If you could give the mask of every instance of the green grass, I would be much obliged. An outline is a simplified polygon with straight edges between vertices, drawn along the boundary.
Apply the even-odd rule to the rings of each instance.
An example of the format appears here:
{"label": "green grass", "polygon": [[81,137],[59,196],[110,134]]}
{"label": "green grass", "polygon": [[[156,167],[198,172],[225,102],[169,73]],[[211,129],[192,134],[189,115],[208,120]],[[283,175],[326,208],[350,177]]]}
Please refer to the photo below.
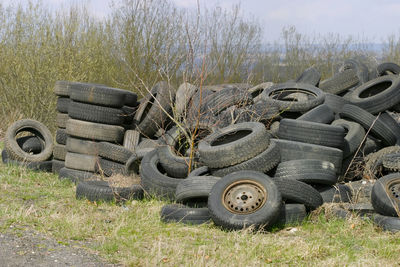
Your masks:
{"label": "green grass", "polygon": [[314,214],[303,224],[263,233],[253,233],[246,231],[228,232],[212,225],[191,226],[180,224],[166,224],[159,221],[159,210],[165,202],[149,199],[141,201],[130,201],[122,205],[102,203],[91,203],[85,200],[75,200],[75,186],[67,181],[60,181],[56,175],[30,171],[17,167],[0,165],[0,231],[10,231],[10,229],[33,229],[53,237],[62,244],[73,244],[78,243],[96,252],[108,261],[132,266],[165,265],[169,266],[186,265],[234,266],[239,265],[257,266],[266,264],[299,265],[398,265],[398,252],[400,248],[400,235],[383,232],[370,222],[355,218],[348,220],[334,219],[324,215],[322,210]]}

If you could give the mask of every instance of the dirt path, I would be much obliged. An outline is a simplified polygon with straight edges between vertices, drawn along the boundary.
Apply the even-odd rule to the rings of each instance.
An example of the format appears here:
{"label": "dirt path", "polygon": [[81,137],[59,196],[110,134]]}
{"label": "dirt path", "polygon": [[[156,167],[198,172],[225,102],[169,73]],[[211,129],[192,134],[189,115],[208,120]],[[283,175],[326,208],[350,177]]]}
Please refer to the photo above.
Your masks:
{"label": "dirt path", "polygon": [[21,231],[16,234],[14,233],[0,233],[0,266],[82,266],[116,266],[103,262],[100,258],[84,249],[74,246],[61,244],[54,240],[32,231]]}

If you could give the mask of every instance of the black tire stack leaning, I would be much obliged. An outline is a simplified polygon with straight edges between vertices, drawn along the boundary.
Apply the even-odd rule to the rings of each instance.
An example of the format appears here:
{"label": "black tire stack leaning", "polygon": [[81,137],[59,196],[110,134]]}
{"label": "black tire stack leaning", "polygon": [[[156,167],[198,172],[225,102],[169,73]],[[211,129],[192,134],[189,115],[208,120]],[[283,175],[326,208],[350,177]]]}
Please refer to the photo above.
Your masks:
{"label": "black tire stack leaning", "polygon": [[94,175],[99,174],[106,176],[110,176],[115,173],[119,173],[126,174],[124,165],[132,153],[123,148],[122,144],[126,126],[133,117],[133,113],[137,104],[137,95],[128,91],[96,84],[69,82],[65,82],[68,87],[70,98],[68,109],[69,118],[66,124],[65,132],[67,136],[65,145],[67,150],[65,158],[65,166],[59,178],[67,178],[75,182]]}

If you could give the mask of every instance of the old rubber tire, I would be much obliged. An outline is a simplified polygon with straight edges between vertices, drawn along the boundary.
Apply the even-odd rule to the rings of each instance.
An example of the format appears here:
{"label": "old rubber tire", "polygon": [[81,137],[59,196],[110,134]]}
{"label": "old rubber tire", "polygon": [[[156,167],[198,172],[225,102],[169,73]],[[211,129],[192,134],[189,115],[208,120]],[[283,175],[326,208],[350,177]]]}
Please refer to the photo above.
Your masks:
{"label": "old rubber tire", "polygon": [[400,77],[396,75],[386,75],[381,77],[371,80],[360,86],[355,89],[350,96],[349,99],[352,104],[356,105],[373,114],[379,113],[389,109],[393,106],[400,102]]}
{"label": "old rubber tire", "polygon": [[263,124],[255,122],[248,122],[228,126],[217,131],[208,136],[199,142],[198,150],[200,155],[200,161],[211,168],[220,168],[237,164],[245,161],[259,154],[268,147],[270,138]]}
{"label": "old rubber tire", "polygon": [[[321,104],[324,100],[324,93],[318,88],[309,84],[288,82],[289,83],[278,84],[271,87],[263,91],[262,98],[269,104],[278,106],[281,111],[302,112],[308,111],[316,106]],[[301,93],[307,95],[306,101],[285,101],[284,98],[291,93]]]}
{"label": "old rubber tire", "polygon": [[388,154],[399,153],[400,151],[400,146],[396,145],[397,146],[393,146],[385,147],[381,149],[376,152],[370,154],[365,157],[365,161],[363,173],[363,178],[373,180],[378,178],[379,177],[375,177],[382,172],[383,162],[383,158]]}
{"label": "old rubber tire", "polygon": [[273,120],[279,119],[279,115],[280,113],[278,107],[270,105],[261,100],[253,104],[242,108],[236,108],[236,106],[233,106],[220,113],[218,117],[218,127],[225,127],[231,124],[235,124],[243,122],[260,122],[265,124],[269,124]]}
{"label": "old rubber tire", "polygon": [[143,196],[143,191],[140,185],[134,185],[131,187],[111,187],[107,181],[83,181],[78,183],[76,190],[76,198],[79,199],[85,198],[91,201],[108,201],[118,200],[141,199]]}
{"label": "old rubber tire", "polygon": [[151,90],[143,99],[139,107],[136,112],[135,117],[137,124],[136,129],[144,136],[150,138],[157,132],[159,128],[163,128],[164,124],[168,120],[168,115],[171,111],[175,95],[174,89],[166,82],[158,82]]}
{"label": "old rubber tire", "polygon": [[356,71],[359,82],[357,85],[361,85],[367,82],[369,78],[369,71],[367,66],[363,63],[361,58],[356,56],[356,57],[351,58],[344,61],[342,66],[340,67],[339,71],[343,71],[351,69]]}
{"label": "old rubber tire", "polygon": [[334,76],[328,79],[324,80],[320,82],[319,87],[324,92],[336,95],[340,94],[355,86],[359,83],[359,79],[357,75],[357,71],[353,69],[348,69],[334,75]]}
{"label": "old rubber tire", "polygon": [[132,156],[133,152],[127,149],[120,145],[114,144],[107,142],[101,142],[98,144],[99,150],[99,156],[106,159],[124,164],[128,161],[128,159]]}
{"label": "old rubber tire", "polygon": [[373,115],[367,111],[361,108],[354,105],[345,105],[340,113],[340,117],[350,119],[360,124],[367,131],[370,129],[371,134],[375,136],[379,139],[383,141],[387,145],[393,145],[396,143],[397,139],[393,133],[383,121],[379,117],[377,118]]}
{"label": "old rubber tire", "polygon": [[351,102],[347,100],[342,97],[333,94],[327,93],[325,95],[325,99],[324,104],[328,106],[335,114],[335,115],[339,114],[345,104],[351,104]]}
{"label": "old rubber tire", "polygon": [[279,139],[272,139],[271,141],[277,143],[280,149],[281,158],[281,162],[300,159],[316,159],[333,163],[337,174],[341,173],[342,160],[342,156],[343,152],[340,149],[323,146],[318,145],[292,141]]}
{"label": "old rubber tire", "polygon": [[55,85],[54,90],[55,95],[62,97],[69,97],[70,94],[69,89],[70,84],[74,84],[74,82],[64,81],[56,81]]}
{"label": "old rubber tire", "polygon": [[22,149],[24,151],[28,153],[32,153],[36,154],[41,152],[43,148],[43,142],[38,137],[34,136],[26,136],[18,138],[16,140],[18,144]]}
{"label": "old rubber tire", "polygon": [[268,88],[269,88],[275,84],[272,82],[265,82],[260,84],[259,84],[248,89],[247,90],[251,95],[253,98],[254,102],[256,102],[260,100],[261,99],[261,95],[264,90]]}
{"label": "old rubber tire", "polygon": [[284,225],[300,223],[306,218],[307,214],[306,208],[305,205],[301,204],[284,204],[281,210],[280,214],[276,223],[276,225]]}
{"label": "old rubber tire", "polygon": [[[280,192],[272,179],[268,176],[259,172],[251,171],[239,171],[227,175],[218,181],[213,187],[209,195],[208,204],[210,215],[215,224],[226,229],[240,229],[247,228],[252,226],[256,229],[273,225],[279,216],[282,205],[282,198]],[[228,199],[231,197],[235,202],[232,202]],[[236,195],[241,198],[236,201]]]}
{"label": "old rubber tire", "polygon": [[175,102],[175,114],[177,118],[186,117],[188,111],[187,109],[190,101],[192,97],[196,92],[198,89],[198,87],[186,82],[183,82],[178,88],[176,93]]}
{"label": "old rubber tire", "polygon": [[51,172],[52,168],[52,160],[37,162],[18,161],[9,158],[8,152],[5,148],[1,153],[2,157],[2,162],[5,164],[20,166],[24,168],[27,168],[31,170],[38,171]]}
{"label": "old rubber tire", "polygon": [[56,144],[54,145],[53,154],[53,158],[56,159],[65,161],[66,153],[67,153],[66,146],[64,145]]}
{"label": "old rubber tire", "polygon": [[252,102],[252,97],[250,93],[245,90],[240,89],[236,87],[227,87],[220,90],[211,95],[209,100],[204,104],[206,107],[206,112],[210,114],[217,115],[223,111],[231,106],[235,105],[239,105],[244,106],[247,104]]}
{"label": "old rubber tire", "polygon": [[150,194],[160,198],[175,199],[175,194],[176,188],[179,183],[181,179],[170,177],[164,175],[165,171],[162,168],[159,159],[157,150],[153,150],[144,156],[141,162],[141,183],[145,191]]}
{"label": "old rubber tire", "polygon": [[324,184],[331,185],[336,184],[338,179],[336,173],[334,164],[330,162],[326,161],[319,160],[313,159],[300,159],[298,160],[293,160],[280,163],[277,168],[274,177],[281,178],[296,180],[304,182],[310,184]]}
{"label": "old rubber tire", "polygon": [[[24,119],[13,123],[7,130],[5,134],[4,141],[4,146],[8,153],[11,159],[19,161],[36,162],[45,161],[51,158],[53,150],[53,140],[52,135],[46,126],[41,123],[37,121],[28,119]],[[23,150],[18,144],[16,137],[20,132],[28,132],[32,133],[41,140],[43,144],[43,148],[40,153],[34,154],[28,153]]]}
{"label": "old rubber tire", "polygon": [[[167,174],[173,177],[180,178],[184,178],[188,176],[189,169],[189,165],[191,161],[189,157],[183,155],[184,153],[183,151],[179,152],[183,145],[191,146],[187,141],[187,138],[178,127],[174,127],[166,133],[164,139],[163,137],[164,143],[158,149],[158,154],[160,161],[160,163]],[[192,157],[192,169],[196,159]]]}
{"label": "old rubber tire", "polygon": [[343,157],[346,158],[355,153],[358,148],[359,148],[365,137],[366,132],[365,131],[363,127],[359,124],[355,122],[342,119],[338,119],[338,120],[333,121],[331,125],[338,126],[340,126],[344,128],[346,132],[346,134],[344,138],[344,144],[342,148],[343,152]]}
{"label": "old rubber tire", "polygon": [[341,149],[343,147],[344,141],[345,131],[343,127],[324,124],[307,121],[302,121],[290,119],[281,119],[278,133],[278,137],[282,139],[313,144],[324,146],[333,147]]}
{"label": "old rubber tire", "polygon": [[132,93],[125,90],[115,88],[107,87],[103,85],[94,84],[86,83],[73,83],[69,85],[70,97],[72,100],[85,103],[110,107],[121,108],[125,103],[125,99],[127,95]]}
{"label": "old rubber tire", "polygon": [[389,62],[383,62],[376,67],[376,71],[377,77],[393,74],[395,75],[399,75],[400,73],[400,66],[395,63]]}
{"label": "old rubber tire", "polygon": [[384,176],[376,181],[372,189],[371,196],[371,202],[376,212],[377,212],[383,215],[396,217],[400,217],[400,173],[394,173]]}
{"label": "old rubber tire", "polygon": [[267,149],[254,157],[241,163],[223,168],[217,169],[212,169],[210,174],[221,177],[226,175],[230,173],[242,170],[250,170],[263,172],[267,172],[274,168],[280,161],[280,153],[279,148],[276,143],[270,143]]}
{"label": "old rubber tire", "polygon": [[96,165],[98,164],[99,158],[96,156],[69,152],[66,153],[65,162],[65,167],[72,169],[91,172],[96,172]]}
{"label": "old rubber tire", "polygon": [[273,180],[281,194],[283,200],[287,203],[295,203],[304,204],[308,210],[313,210],[317,208],[323,204],[323,199],[319,192],[310,185],[300,181],[282,178],[275,177]]}
{"label": "old rubber tire", "polygon": [[127,130],[124,135],[123,146],[129,150],[131,151],[135,151],[138,144],[139,144],[140,138],[140,132],[136,130]]}
{"label": "old rubber tire", "polygon": [[53,159],[52,162],[52,173],[57,174],[58,174],[61,169],[65,167],[65,161],[62,161]]}
{"label": "old rubber tire", "polygon": [[392,132],[396,137],[397,141],[397,144],[400,144],[400,126],[396,119],[394,119],[388,112],[384,112],[380,114],[380,119]]}
{"label": "old rubber tire", "polygon": [[211,218],[209,213],[208,208],[194,208],[190,207],[180,204],[169,204],[163,206],[160,213],[161,221],[168,223],[172,222],[188,224],[196,225],[201,224],[207,223],[211,221]]}
{"label": "old rubber tire", "polygon": [[56,110],[61,113],[68,113],[68,111],[70,103],[70,98],[68,97],[58,97],[56,105]]}
{"label": "old rubber tire", "polygon": [[98,156],[99,154],[99,142],[92,141],[75,137],[68,136],[70,137],[67,138],[66,149],[69,152],[79,153],[82,154]]}
{"label": "old rubber tire", "polygon": [[119,126],[102,124],[72,119],[68,119],[67,126],[66,128],[67,134],[72,136],[79,137],[91,140],[106,141],[111,142],[122,143],[124,132],[124,128]]}
{"label": "old rubber tire", "polygon": [[198,168],[197,168],[190,172],[188,176],[188,177],[203,176],[211,174],[209,172],[209,168],[207,166],[203,166]]}
{"label": "old rubber tire", "polygon": [[64,167],[59,170],[59,179],[61,180],[65,179],[75,183],[89,179],[100,179],[101,177],[92,172],[83,171],[79,170],[76,170],[65,167]]}
{"label": "old rubber tire", "polygon": [[194,176],[186,178],[180,181],[176,189],[176,201],[179,202],[185,203],[189,201],[198,201],[207,202],[208,197],[214,184],[221,179],[220,177],[210,176]]}
{"label": "old rubber tire", "polygon": [[211,119],[209,114],[206,111],[206,107],[205,103],[207,103],[210,99],[213,94],[213,92],[204,88],[199,88],[192,97],[191,102],[190,100],[187,116],[187,120],[190,125],[195,125],[198,119],[200,122],[204,121],[208,121]]}
{"label": "old rubber tire", "polygon": [[399,232],[400,230],[400,218],[388,216],[384,216],[379,214],[374,214],[373,219],[374,223],[381,227],[384,230],[392,232]]}
{"label": "old rubber tire", "polygon": [[109,177],[113,175],[120,174],[127,176],[128,174],[127,168],[126,168],[125,164],[123,164],[116,162],[100,158],[97,162],[96,164],[95,171],[103,175],[104,176]]}
{"label": "old rubber tire", "polygon": [[313,67],[309,67],[311,68],[307,68],[295,81],[297,83],[303,83],[310,84],[310,85],[318,87],[321,77],[321,75],[319,71],[315,68]]}
{"label": "old rubber tire", "polygon": [[62,113],[57,113],[56,118],[56,126],[60,128],[66,128],[66,124],[69,118],[68,114]]}
{"label": "old rubber tire", "polygon": [[398,172],[399,170],[400,172],[400,153],[395,153],[391,154],[388,154],[384,155],[382,161],[383,167],[389,170]]}
{"label": "old rubber tire", "polygon": [[322,197],[324,203],[334,203],[351,202],[352,198],[352,191],[347,185],[341,184],[338,184],[334,185],[317,185],[314,187],[318,190]]}
{"label": "old rubber tire", "polygon": [[56,130],[56,135],[55,137],[56,143],[63,145],[66,145],[67,137],[68,137],[66,129],[64,129],[60,128]]}
{"label": "old rubber tire", "polygon": [[310,110],[299,117],[298,116],[297,120],[313,122],[318,123],[328,124],[332,122],[335,118],[334,113],[329,107],[329,106],[325,104],[322,104]]}
{"label": "old rubber tire", "polygon": [[97,105],[88,104],[74,101],[71,101],[68,111],[69,117],[74,119],[86,121],[106,124],[115,125],[121,125],[124,123],[126,115],[122,109],[118,108],[105,107]]}

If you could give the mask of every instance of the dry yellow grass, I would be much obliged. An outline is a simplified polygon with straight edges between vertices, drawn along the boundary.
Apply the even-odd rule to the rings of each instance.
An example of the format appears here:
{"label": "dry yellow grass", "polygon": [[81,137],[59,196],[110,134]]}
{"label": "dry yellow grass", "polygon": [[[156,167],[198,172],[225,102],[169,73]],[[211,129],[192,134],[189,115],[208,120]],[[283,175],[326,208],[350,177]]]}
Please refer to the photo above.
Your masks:
{"label": "dry yellow grass", "polygon": [[160,221],[159,212],[164,202],[152,199],[146,199],[142,201],[129,201],[121,205],[102,203],[95,203],[75,199],[75,185],[58,180],[57,175],[34,172],[19,168],[0,165],[0,231],[10,231],[10,227],[34,229],[52,237],[64,244],[77,240],[86,245],[87,249],[95,251],[108,261],[131,266],[152,266],[156,265],[173,266],[181,265],[198,266],[222,266],[296,265],[326,266],[349,265],[382,265],[393,266],[398,264],[398,252],[400,248],[400,233],[394,234],[384,232],[370,222],[356,217],[344,220],[324,214],[324,208],[316,212],[302,224],[266,232],[253,233],[247,230],[234,232],[224,231],[212,225],[192,226],[174,223],[166,224]]}

